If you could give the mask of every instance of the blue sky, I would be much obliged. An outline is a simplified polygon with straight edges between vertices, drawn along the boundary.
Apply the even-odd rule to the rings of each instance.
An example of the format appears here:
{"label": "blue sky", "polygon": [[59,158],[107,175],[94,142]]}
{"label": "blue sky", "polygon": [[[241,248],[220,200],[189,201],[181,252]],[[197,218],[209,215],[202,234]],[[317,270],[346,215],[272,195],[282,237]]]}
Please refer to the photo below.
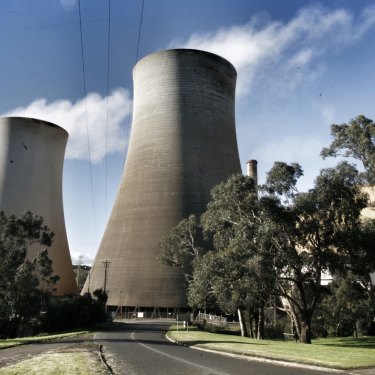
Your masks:
{"label": "blue sky", "polygon": [[[375,5],[374,1],[332,0],[321,1],[241,0],[145,0],[138,54],[138,58],[161,49],[174,48],[194,48],[208,50],[227,58],[237,68],[236,120],[238,144],[243,170],[248,159],[257,159],[261,184],[274,161],[299,162],[305,173],[299,184],[301,191],[310,188],[320,169],[334,165],[338,160],[322,160],[319,155],[321,148],[330,143],[330,124],[346,122],[360,114],[375,120]],[[65,218],[71,254],[75,263],[80,255],[84,263],[90,263],[96,253],[109,215],[122,173],[131,123],[132,69],[135,64],[142,0],[111,0],[110,42],[108,55],[108,0],[81,0],[83,52],[87,98],[84,93],[78,0],[1,0],[0,5],[0,114],[29,116],[51,121],[67,129],[70,135],[64,168],[64,196]],[[88,138],[90,142],[91,168],[88,160]]]}

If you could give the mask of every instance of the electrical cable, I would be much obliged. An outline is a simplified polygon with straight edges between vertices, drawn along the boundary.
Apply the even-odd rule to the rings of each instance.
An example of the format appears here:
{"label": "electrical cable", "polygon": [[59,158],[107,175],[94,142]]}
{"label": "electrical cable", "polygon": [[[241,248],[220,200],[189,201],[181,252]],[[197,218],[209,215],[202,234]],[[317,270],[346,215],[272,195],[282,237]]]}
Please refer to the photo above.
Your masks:
{"label": "electrical cable", "polygon": [[96,215],[94,197],[93,181],[93,177],[91,157],[89,127],[88,117],[87,102],[86,76],[85,71],[84,54],[83,43],[82,22],[81,7],[81,2],[82,1],[78,0],[79,15],[80,33],[81,52],[82,66],[83,83],[84,95],[85,110],[86,128],[87,137],[88,153],[88,157],[90,174],[91,192],[92,202],[94,221],[94,228],[97,241],[98,239],[96,219]]}
{"label": "electrical cable", "polygon": [[137,44],[136,55],[135,62],[136,64],[138,60],[139,48],[141,35],[142,25],[143,20],[144,6],[145,0],[142,0],[141,16],[140,17],[139,28],[138,33]]}
{"label": "electrical cable", "polygon": [[[137,44],[136,51],[135,62],[134,66],[138,62],[139,54],[139,49],[141,37],[142,28],[143,20],[144,8],[145,0],[142,0],[142,4],[138,32]],[[125,151],[124,156],[123,167],[124,167],[128,149],[130,132],[130,124],[131,114],[129,114],[126,131],[125,142],[126,140],[125,147]]]}
{"label": "electrical cable", "polygon": [[111,0],[108,0],[108,31],[107,36],[108,34],[107,43],[107,86],[106,115],[106,125],[105,158],[105,216],[107,220],[108,214],[108,210],[107,206],[108,198],[108,139],[109,117],[109,88],[110,66],[110,47],[111,15]]}

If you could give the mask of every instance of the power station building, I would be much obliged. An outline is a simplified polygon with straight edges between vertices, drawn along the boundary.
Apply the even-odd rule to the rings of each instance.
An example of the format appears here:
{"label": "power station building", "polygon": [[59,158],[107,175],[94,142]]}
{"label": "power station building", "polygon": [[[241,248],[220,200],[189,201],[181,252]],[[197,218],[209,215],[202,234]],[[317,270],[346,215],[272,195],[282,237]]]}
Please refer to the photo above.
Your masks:
{"label": "power station building", "polygon": [[[56,285],[56,294],[68,294],[75,293],[77,289],[69,251],[64,218],[62,192],[62,175],[65,150],[68,137],[68,133],[60,127],[51,123],[35,119],[18,117],[0,118],[0,211],[4,211],[7,216],[12,215],[18,216],[29,211],[44,218],[44,222],[55,234],[53,243],[48,253],[51,260],[54,273],[60,277]],[[28,255],[31,259],[36,256],[35,252],[41,249],[31,248]]]}
{"label": "power station building", "polygon": [[200,215],[205,209],[210,197],[210,190],[216,185],[235,173],[241,173],[235,127],[235,95],[236,71],[228,61],[214,54],[196,50],[177,49],[157,52],[145,57],[137,63],[133,71],[134,87],[134,101],[133,122],[128,153],[119,190],[102,240],[90,274],[83,289],[83,294],[103,287],[108,294],[107,306],[122,306],[136,309],[167,308],[183,308],[187,306],[184,278],[179,269],[162,264],[159,242],[180,220],[191,214]]}

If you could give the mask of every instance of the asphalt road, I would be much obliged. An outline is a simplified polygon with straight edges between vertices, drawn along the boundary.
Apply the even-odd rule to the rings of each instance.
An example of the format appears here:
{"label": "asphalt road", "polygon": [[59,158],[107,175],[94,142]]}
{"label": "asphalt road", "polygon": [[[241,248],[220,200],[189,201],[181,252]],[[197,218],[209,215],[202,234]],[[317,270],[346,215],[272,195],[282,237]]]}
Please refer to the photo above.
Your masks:
{"label": "asphalt road", "polygon": [[295,375],[315,375],[332,374],[332,372],[290,367],[230,357],[177,345],[166,340],[164,334],[168,327],[168,322],[130,322],[123,324],[118,324],[115,331],[95,333],[94,342],[102,344],[106,358],[116,374],[139,375],[174,375],[178,374],[199,375]]}

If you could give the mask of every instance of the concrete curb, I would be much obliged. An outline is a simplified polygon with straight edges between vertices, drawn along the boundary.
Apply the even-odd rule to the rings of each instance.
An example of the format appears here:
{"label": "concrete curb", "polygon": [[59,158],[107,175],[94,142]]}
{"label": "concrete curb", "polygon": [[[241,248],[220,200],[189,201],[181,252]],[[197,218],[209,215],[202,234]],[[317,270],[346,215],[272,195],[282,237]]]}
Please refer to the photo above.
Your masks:
{"label": "concrete curb", "polygon": [[105,366],[109,372],[110,374],[114,374],[113,370],[106,359],[103,350],[103,346],[101,343],[99,346],[99,356],[101,360],[101,361]]}

